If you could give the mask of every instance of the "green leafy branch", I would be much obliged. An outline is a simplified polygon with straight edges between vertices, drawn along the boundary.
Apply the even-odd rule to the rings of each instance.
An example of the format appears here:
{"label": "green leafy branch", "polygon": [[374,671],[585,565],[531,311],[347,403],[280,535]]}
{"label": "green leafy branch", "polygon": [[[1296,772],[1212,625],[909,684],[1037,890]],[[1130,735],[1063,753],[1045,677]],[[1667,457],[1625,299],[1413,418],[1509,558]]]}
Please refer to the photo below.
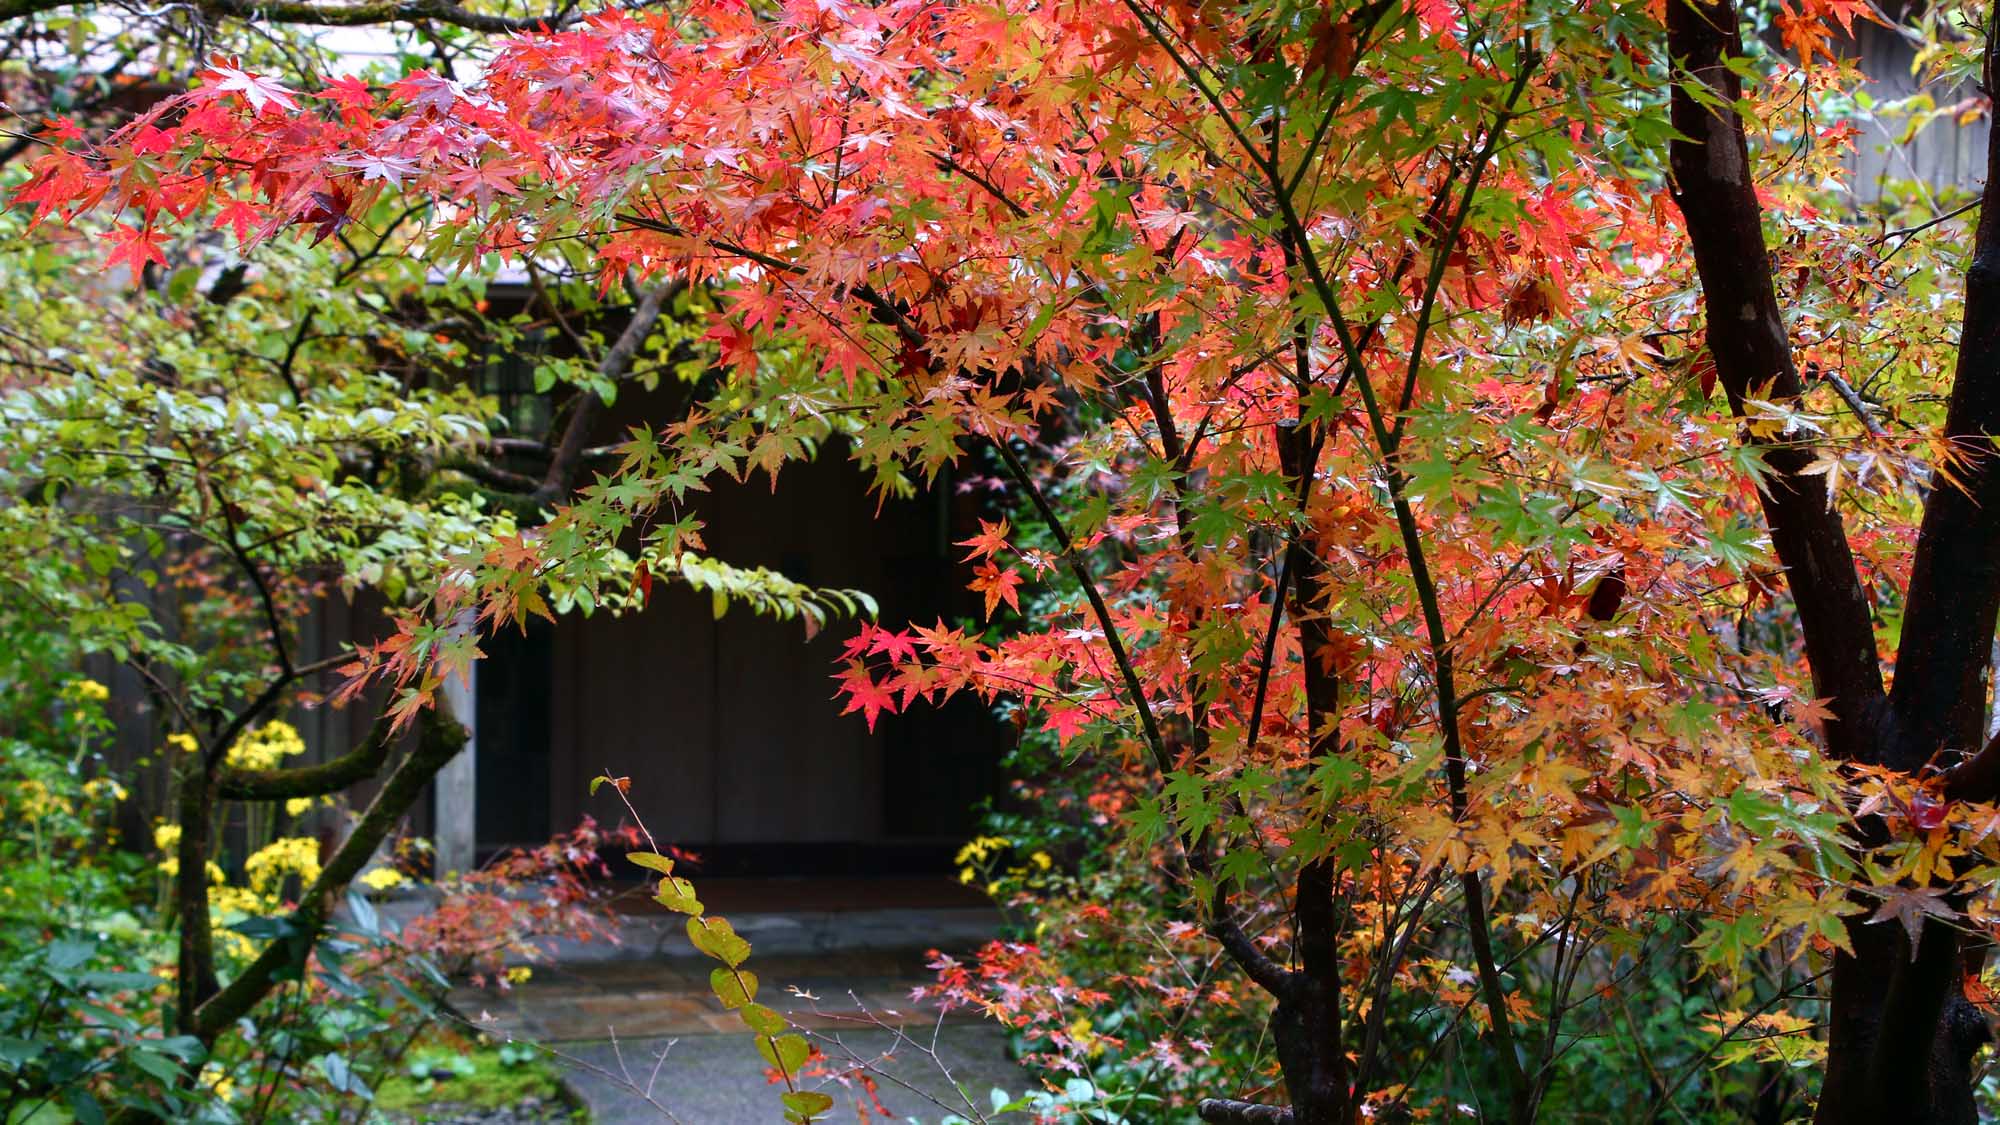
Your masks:
{"label": "green leafy branch", "polygon": [[824,1092],[800,1089],[799,1073],[810,1052],[806,1038],[789,1030],[785,1017],[755,1000],[759,985],[755,973],[743,967],[752,949],[749,942],[736,933],[726,918],[707,915],[691,881],[674,874],[675,862],[661,852],[627,795],[629,779],[603,775],[593,778],[588,788],[592,795],[609,782],[647,840],[650,851],[628,853],[628,860],[661,875],[654,901],[685,917],[689,940],[695,949],[721,963],[709,976],[712,991],[725,1008],[736,1012],[755,1037],[756,1049],[765,1062],[778,1071],[786,1087],[781,1097],[786,1122],[807,1125],[834,1105],[832,1097]]}

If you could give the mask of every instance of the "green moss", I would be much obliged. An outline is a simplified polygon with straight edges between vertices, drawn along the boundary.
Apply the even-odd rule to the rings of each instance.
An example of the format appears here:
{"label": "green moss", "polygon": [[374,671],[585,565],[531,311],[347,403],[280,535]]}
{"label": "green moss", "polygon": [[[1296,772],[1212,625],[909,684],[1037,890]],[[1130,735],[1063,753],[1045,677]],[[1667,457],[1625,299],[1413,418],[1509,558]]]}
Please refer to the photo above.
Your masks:
{"label": "green moss", "polygon": [[427,1112],[447,1112],[454,1109],[487,1110],[511,1107],[533,1097],[553,1109],[565,1103],[566,1094],[553,1068],[529,1048],[516,1045],[454,1049],[427,1047],[414,1051],[394,1075],[382,1080],[376,1091],[375,1108],[384,1112],[422,1117]]}

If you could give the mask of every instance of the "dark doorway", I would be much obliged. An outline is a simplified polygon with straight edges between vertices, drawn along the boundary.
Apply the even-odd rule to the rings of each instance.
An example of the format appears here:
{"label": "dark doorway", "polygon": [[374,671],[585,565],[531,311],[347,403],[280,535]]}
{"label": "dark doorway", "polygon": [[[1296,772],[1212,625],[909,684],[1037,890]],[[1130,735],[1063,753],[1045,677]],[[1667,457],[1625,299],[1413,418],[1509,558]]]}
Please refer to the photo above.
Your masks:
{"label": "dark doorway", "polygon": [[525,632],[508,626],[484,642],[487,658],[478,665],[476,849],[482,856],[509,846],[544,843],[551,835],[549,800],[553,655],[553,628],[547,621],[530,617]]}

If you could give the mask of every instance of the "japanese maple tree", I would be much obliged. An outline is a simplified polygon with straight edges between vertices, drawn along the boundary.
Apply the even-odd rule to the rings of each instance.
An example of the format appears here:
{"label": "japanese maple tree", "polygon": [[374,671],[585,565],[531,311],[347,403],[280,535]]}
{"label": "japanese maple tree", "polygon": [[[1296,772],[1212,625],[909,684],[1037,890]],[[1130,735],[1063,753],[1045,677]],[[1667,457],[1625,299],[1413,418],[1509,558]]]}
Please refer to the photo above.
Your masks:
{"label": "japanese maple tree", "polygon": [[[683,415],[633,435],[622,460],[535,535],[464,560],[371,665],[416,703],[473,648],[451,624],[469,603],[495,621],[541,610],[544,585],[623,591],[676,577],[734,590],[678,502],[712,473],[771,473],[839,438],[885,491],[970,457],[1006,472],[1037,529],[991,520],[963,544],[988,615],[1044,588],[1056,607],[1021,630],[862,627],[837,673],[847,707],[864,719],[963,692],[1009,697],[1075,752],[1106,756],[1143,784],[1123,823],[1155,846],[1184,911],[1270,999],[1277,1083],[1251,1073],[1198,1107],[1208,1122],[1346,1123],[1402,1103],[1429,1044],[1390,1043],[1391,1009],[1415,996],[1485,1040],[1490,1085],[1467,1092],[1480,1116],[1519,1123],[1563,1112],[1550,1090],[1567,1031],[1618,989],[1615,967],[1651,918],[1686,913],[1688,949],[1718,973],[1760,953],[1831,972],[1821,1121],[1971,1121],[2000,749],[1981,749],[2000,572],[2000,497],[1985,437],[2000,420],[1990,222],[1981,214],[1969,274],[1931,267],[1920,293],[1892,257],[1954,228],[1941,219],[1884,236],[1846,221],[1826,189],[1847,133],[1814,109],[1861,80],[1830,48],[1859,10],[1838,0],[1786,5],[1776,25],[1794,61],[1747,49],[1731,3],[1244,3],[696,0],[673,11],[613,11],[507,40],[473,83],[415,70],[390,85],[294,89],[226,60],[101,145],[55,132],[16,201],[47,221],[113,210],[112,260],[140,269],[190,225],[326,238],[390,192],[446,203],[423,235],[432,262],[463,269],[592,239],[606,287],[636,276],[704,287],[720,297],[707,338],[727,376]],[[1962,284],[1965,326],[1950,379],[1948,334]],[[646,548],[630,565],[615,544],[639,525]]]}

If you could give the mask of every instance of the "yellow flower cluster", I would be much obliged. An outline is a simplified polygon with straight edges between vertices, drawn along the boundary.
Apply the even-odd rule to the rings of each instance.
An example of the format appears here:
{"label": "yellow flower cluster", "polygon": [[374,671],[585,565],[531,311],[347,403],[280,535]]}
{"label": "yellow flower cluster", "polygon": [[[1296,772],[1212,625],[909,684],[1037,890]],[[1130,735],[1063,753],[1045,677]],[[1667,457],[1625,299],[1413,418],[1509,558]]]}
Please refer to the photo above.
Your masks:
{"label": "yellow flower cluster", "polygon": [[532,968],[525,966],[516,966],[505,970],[504,977],[509,984],[521,984],[527,982],[532,976]]}
{"label": "yellow flower cluster", "polygon": [[304,753],[305,745],[297,730],[289,724],[282,721],[272,721],[255,730],[242,735],[230,748],[226,756],[227,765],[240,769],[263,770],[275,768],[283,759]]}
{"label": "yellow flower cluster", "polygon": [[[182,829],[178,824],[160,823],[155,825],[153,839],[156,849],[165,855],[156,868],[169,880],[175,879],[179,872],[179,861],[176,852],[182,837]],[[209,883],[218,887],[225,882],[226,876],[220,867],[211,860],[205,863],[205,874]]]}
{"label": "yellow flower cluster", "polygon": [[109,699],[109,689],[101,683],[90,679],[69,682],[60,691],[61,698],[74,702],[102,703]]}
{"label": "yellow flower cluster", "polygon": [[184,753],[195,753],[199,748],[198,740],[191,734],[183,732],[167,735],[166,742],[169,747]]}
{"label": "yellow flower cluster", "polygon": [[7,803],[12,813],[31,821],[39,821],[58,812],[72,812],[73,808],[67,800],[54,793],[42,781],[30,779],[22,782],[15,789],[12,800]]}
{"label": "yellow flower cluster", "polygon": [[93,800],[108,800],[113,804],[125,801],[130,794],[123,786],[114,780],[107,778],[94,778],[84,783],[83,788],[85,795]]}
{"label": "yellow flower cluster", "polygon": [[1106,1049],[1103,1036],[1094,1029],[1087,1016],[1080,1016],[1065,1029],[1076,1045],[1085,1049],[1088,1057],[1095,1058],[1103,1054]]}
{"label": "yellow flower cluster", "polygon": [[318,840],[307,837],[285,837],[277,840],[249,856],[245,863],[245,872],[253,889],[259,892],[276,893],[288,874],[298,874],[304,882],[311,883],[320,873]]}
{"label": "yellow flower cluster", "polygon": [[405,876],[395,868],[379,867],[368,871],[358,877],[357,881],[374,890],[386,890],[403,884],[408,881]]}
{"label": "yellow flower cluster", "polygon": [[955,854],[955,863],[959,865],[958,878],[961,884],[970,886],[983,884],[982,889],[987,896],[998,899],[1012,886],[1015,890],[1044,887],[1055,863],[1047,851],[1037,850],[1029,855],[1027,865],[1006,865],[1002,863],[1005,852],[1014,845],[1009,838],[997,836],[979,836],[967,843]]}
{"label": "yellow flower cluster", "polygon": [[199,1082],[214,1094],[218,1102],[226,1104],[235,1092],[235,1084],[224,1069],[214,1062],[205,1064],[199,1078]]}
{"label": "yellow flower cluster", "polygon": [[981,836],[973,839],[960,848],[954,858],[954,863],[962,866],[986,861],[999,851],[1011,846],[1011,842],[1008,838],[996,836]]}

